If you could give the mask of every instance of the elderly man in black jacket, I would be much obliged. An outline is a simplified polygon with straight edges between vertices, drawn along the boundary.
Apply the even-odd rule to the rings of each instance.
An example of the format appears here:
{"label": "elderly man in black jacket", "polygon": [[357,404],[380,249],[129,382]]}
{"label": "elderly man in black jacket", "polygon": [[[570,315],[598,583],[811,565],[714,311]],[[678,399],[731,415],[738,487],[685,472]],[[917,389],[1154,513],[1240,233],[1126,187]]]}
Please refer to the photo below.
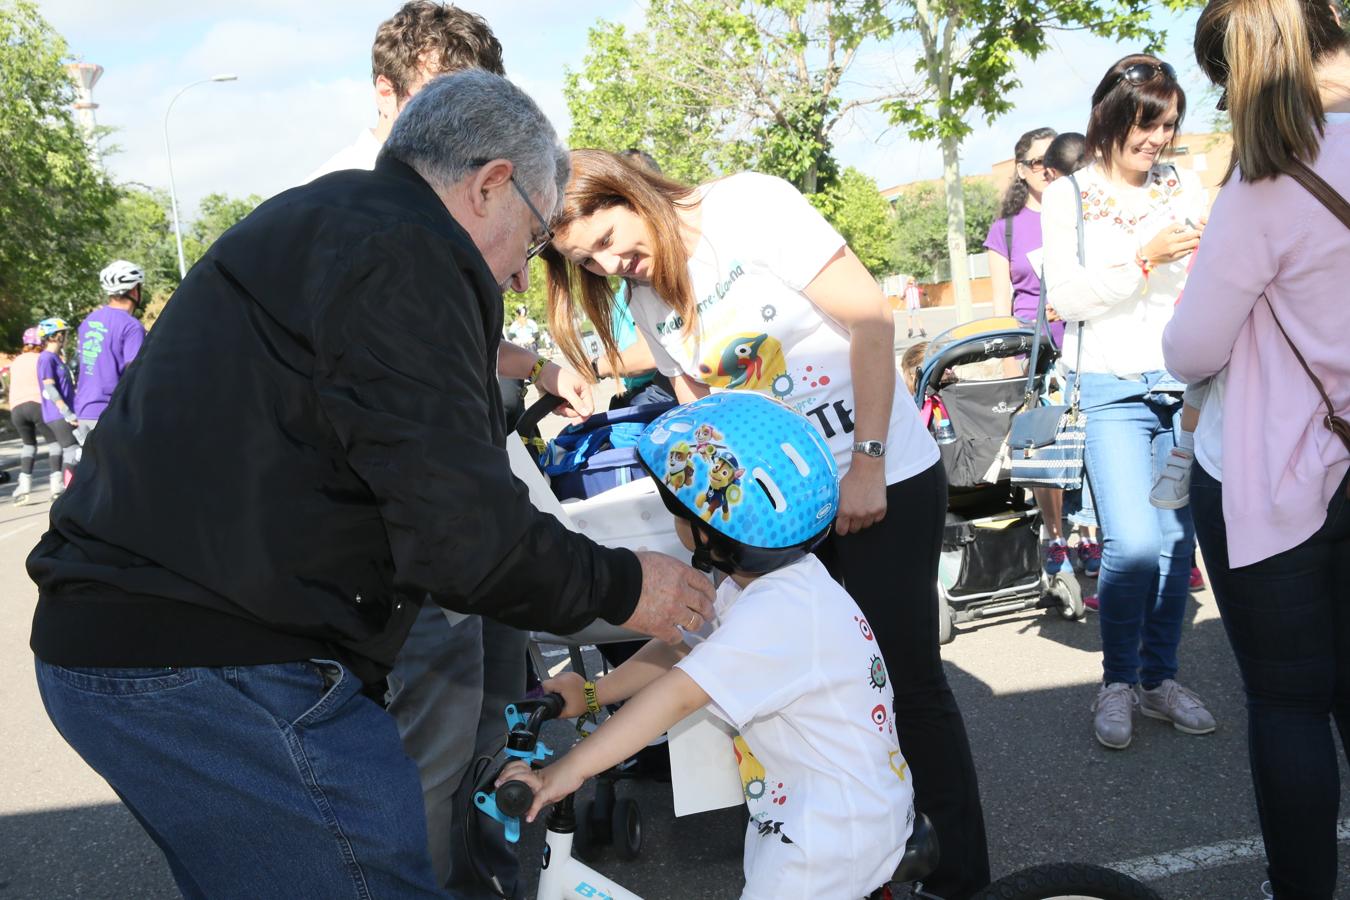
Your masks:
{"label": "elderly man in black jacket", "polygon": [[500,289],[543,239],[567,172],[565,152],[533,101],[500,77],[476,70],[438,78],[400,116],[374,172],[341,172],[270,199],[220,239],[187,277],[123,381],[86,452],[79,478],[52,512],[51,527],[28,560],[41,592],[31,635],[40,686],[51,718],[64,737],[112,785],[161,847],[185,896],[441,896],[429,866],[418,776],[388,715],[372,700],[427,592],[448,608],[487,615],[518,626],[569,632],[600,617],[672,641],[711,614],[711,586],[671,557],[599,547],[530,505],[525,488],[510,473],[495,375],[502,316]]}

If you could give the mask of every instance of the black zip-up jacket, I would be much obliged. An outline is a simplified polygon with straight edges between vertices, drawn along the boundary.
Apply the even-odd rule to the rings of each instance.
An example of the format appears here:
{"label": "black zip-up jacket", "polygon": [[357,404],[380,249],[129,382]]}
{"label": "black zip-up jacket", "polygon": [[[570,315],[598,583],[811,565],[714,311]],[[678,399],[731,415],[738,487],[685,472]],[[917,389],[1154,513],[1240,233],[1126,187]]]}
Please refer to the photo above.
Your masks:
{"label": "black zip-up jacket", "polygon": [[50,528],[28,559],[28,572],[41,589],[30,644],[39,659],[67,666],[224,666],[336,657],[372,684],[389,669],[427,592],[447,608],[486,615],[517,626],[567,633],[600,617],[619,624],[633,613],[641,587],[641,567],[632,552],[602,548],[531,506],[525,487],[510,474],[496,367],[503,312],[501,293],[480,253],[425,181],[403,163],[383,158],[373,172],[339,172],[270,199],[218,240],[180,286],[93,431],[71,489],[52,508]]}

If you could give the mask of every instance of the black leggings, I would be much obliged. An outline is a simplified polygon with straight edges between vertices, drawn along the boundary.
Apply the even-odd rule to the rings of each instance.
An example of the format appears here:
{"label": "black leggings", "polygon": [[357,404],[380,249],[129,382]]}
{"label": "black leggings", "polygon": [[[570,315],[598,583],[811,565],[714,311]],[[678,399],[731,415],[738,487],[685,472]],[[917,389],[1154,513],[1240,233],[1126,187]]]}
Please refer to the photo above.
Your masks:
{"label": "black leggings", "polygon": [[61,456],[61,445],[57,443],[52,431],[42,419],[42,408],[40,403],[32,401],[17,404],[11,411],[11,420],[17,431],[24,446],[31,449],[21,454],[21,473],[31,475],[34,468],[37,442],[39,434],[49,441],[49,453],[52,471],[56,471],[60,464]]}
{"label": "black leggings", "polygon": [[887,513],[879,523],[847,536],[831,535],[816,552],[833,577],[843,584],[866,616],[886,662],[895,695],[895,722],[900,746],[914,776],[917,808],[932,819],[941,847],[941,865],[925,883],[925,889],[948,900],[964,900],[990,882],[986,836],[975,768],[962,716],[942,668],[938,639],[937,572],[947,500],[947,478],[940,462],[922,473],[887,487]]}

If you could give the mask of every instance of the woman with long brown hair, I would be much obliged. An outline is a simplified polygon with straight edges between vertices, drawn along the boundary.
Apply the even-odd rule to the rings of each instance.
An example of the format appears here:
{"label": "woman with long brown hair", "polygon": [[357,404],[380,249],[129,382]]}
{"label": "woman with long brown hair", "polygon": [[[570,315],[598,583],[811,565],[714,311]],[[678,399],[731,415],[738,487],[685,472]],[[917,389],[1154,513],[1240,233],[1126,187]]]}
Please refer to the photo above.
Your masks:
{"label": "woman with long brown hair", "polygon": [[547,259],[551,330],[579,372],[589,369],[574,324],[584,314],[596,328],[609,358],[618,354],[609,327],[614,300],[609,278],[628,280],[632,316],[682,403],[707,394],[712,388],[753,390],[778,398],[802,412],[827,440],[842,474],[836,531],[817,552],[835,579],[841,581],[866,615],[895,686],[895,730],[915,778],[917,807],[931,818],[944,843],[942,866],[928,887],[950,898],[966,898],[988,882],[987,852],[975,770],[961,714],[944,675],[938,650],[936,579],[946,503],[946,480],[936,447],[899,381],[894,358],[894,316],[879,287],[841,237],[795,188],[780,179],[747,172],[690,188],[601,151],[581,150],[572,152],[573,170]]}
{"label": "woman with long brown hair", "polygon": [[1350,327],[1350,222],[1342,221],[1301,182],[1310,172],[1328,186],[1327,201],[1350,197],[1350,43],[1337,10],[1325,0],[1212,0],[1199,17],[1193,46],[1200,68],[1224,93],[1221,103],[1231,113],[1234,158],[1180,305],[1164,336],[1168,368],[1187,381],[1211,379],[1197,430],[1189,498],[1215,597],[1241,673],[1247,699],[1250,763],[1274,898],[1331,898],[1336,891],[1339,776],[1332,720],[1350,749],[1350,429],[1333,434],[1331,413],[1350,419],[1350,360],[1344,342]]}

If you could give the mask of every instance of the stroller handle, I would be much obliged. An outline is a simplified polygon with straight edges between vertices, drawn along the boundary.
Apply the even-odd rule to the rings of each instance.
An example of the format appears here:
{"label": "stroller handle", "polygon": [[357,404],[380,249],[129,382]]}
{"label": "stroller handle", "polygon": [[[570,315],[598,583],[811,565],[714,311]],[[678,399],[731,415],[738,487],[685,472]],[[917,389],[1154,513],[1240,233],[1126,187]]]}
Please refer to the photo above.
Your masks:
{"label": "stroller handle", "polygon": [[534,432],[542,419],[564,404],[564,398],[543,391],[539,398],[530,405],[516,422],[513,429],[515,433],[523,437],[528,436]]}

